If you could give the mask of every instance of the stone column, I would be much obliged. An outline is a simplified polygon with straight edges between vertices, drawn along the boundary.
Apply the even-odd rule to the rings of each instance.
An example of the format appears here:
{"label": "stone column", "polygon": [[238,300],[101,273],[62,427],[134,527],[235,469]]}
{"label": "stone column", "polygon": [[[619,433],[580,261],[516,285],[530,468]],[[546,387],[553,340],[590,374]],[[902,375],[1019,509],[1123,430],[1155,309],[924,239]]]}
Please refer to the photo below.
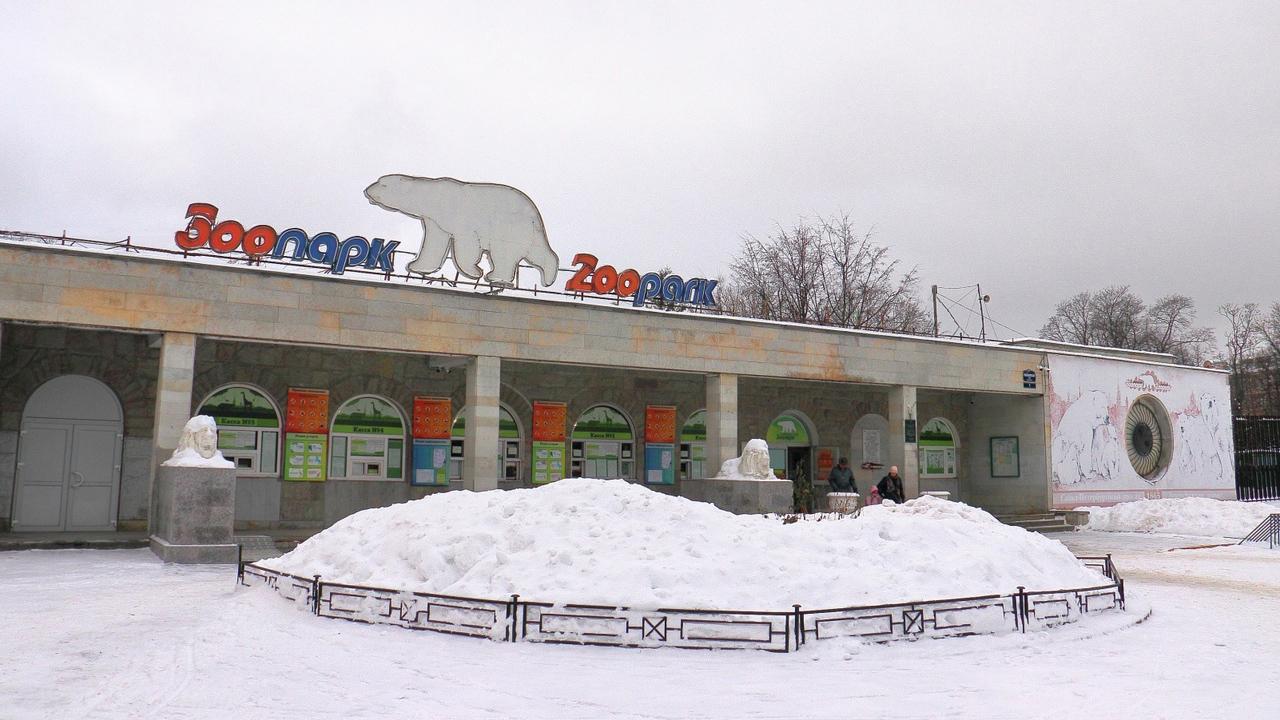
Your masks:
{"label": "stone column", "polygon": [[149,528],[153,534],[155,530],[156,488],[156,473],[160,463],[168,459],[175,449],[185,424],[191,418],[196,335],[187,333],[165,332],[162,339],[159,371],[156,390],[153,432],[153,459],[149,483],[150,512],[148,518]]}
{"label": "stone column", "polygon": [[706,411],[707,433],[705,466],[707,474],[714,477],[723,462],[739,456],[738,427],[738,376],[733,374],[719,374],[706,376]]}
{"label": "stone column", "polygon": [[463,467],[464,488],[475,491],[497,489],[498,465],[500,373],[501,365],[499,357],[479,356],[470,360],[466,367],[465,438]]}
{"label": "stone column", "polygon": [[906,443],[905,438],[905,426],[907,420],[916,420],[915,439],[918,439],[920,428],[916,413],[917,403],[917,389],[912,386],[895,386],[890,388],[888,402],[888,457],[890,465],[897,465],[903,482],[905,498],[910,499],[919,496],[918,446],[916,442]]}

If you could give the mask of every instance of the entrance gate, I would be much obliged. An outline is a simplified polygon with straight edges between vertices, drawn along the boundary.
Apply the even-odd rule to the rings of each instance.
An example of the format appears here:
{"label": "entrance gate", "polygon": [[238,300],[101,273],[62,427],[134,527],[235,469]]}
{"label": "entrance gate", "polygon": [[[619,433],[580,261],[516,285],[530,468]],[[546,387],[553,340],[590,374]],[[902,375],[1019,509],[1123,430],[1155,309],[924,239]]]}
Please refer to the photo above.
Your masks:
{"label": "entrance gate", "polygon": [[1239,500],[1280,500],[1280,417],[1235,417],[1234,422],[1234,436],[1237,496]]}
{"label": "entrance gate", "polygon": [[97,380],[85,376],[69,375],[53,379],[36,390],[25,405],[20,432],[13,519],[13,531],[74,531],[115,530],[118,499],[123,428],[121,406],[112,391]]}

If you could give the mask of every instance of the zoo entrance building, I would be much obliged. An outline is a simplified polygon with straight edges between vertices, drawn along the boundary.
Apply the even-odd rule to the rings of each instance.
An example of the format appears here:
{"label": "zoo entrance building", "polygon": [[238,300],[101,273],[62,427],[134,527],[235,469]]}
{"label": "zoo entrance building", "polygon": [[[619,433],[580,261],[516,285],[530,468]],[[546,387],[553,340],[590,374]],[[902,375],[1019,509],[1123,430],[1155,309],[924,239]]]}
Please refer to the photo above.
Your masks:
{"label": "zoo entrance building", "polygon": [[1025,340],[994,344],[784,324],[719,316],[425,286],[392,278],[354,279],[192,259],[0,233],[0,529],[14,533],[147,530],[156,466],[171,454],[186,419],[197,413],[216,417],[222,453],[236,464],[235,524],[238,529],[320,529],[351,513],[444,491],[529,487],[571,475],[623,478],[674,494],[687,478],[709,477],[750,438],[766,438],[775,472],[813,490],[812,507],[822,507],[828,467],[847,456],[864,493],[892,465],[901,466],[908,497],[933,490],[1004,516],[1151,497],[1234,497],[1227,376],[1217,371],[1177,366],[1166,356]]}

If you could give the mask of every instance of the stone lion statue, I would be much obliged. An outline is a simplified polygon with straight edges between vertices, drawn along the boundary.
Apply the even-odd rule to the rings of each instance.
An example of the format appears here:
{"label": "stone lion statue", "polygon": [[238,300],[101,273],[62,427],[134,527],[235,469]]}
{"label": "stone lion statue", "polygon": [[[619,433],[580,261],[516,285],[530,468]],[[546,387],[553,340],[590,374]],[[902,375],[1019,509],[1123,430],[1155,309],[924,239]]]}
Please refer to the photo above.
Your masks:
{"label": "stone lion statue", "polygon": [[184,427],[176,448],[170,459],[165,461],[162,465],[175,466],[234,467],[234,463],[225,459],[217,448],[217,430],[216,423],[212,417],[205,415],[198,415],[189,419]]}
{"label": "stone lion statue", "polygon": [[769,450],[767,443],[761,439],[753,439],[748,441],[740,457],[728,460],[723,463],[716,478],[737,479],[774,480],[776,477],[770,465]]}

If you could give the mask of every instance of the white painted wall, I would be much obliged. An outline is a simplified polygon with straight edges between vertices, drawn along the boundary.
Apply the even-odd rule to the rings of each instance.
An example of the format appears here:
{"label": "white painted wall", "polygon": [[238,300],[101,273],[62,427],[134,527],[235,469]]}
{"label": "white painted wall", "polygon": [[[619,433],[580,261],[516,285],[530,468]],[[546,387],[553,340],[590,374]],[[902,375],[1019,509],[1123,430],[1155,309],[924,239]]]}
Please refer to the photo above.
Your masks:
{"label": "white painted wall", "polygon": [[[1053,353],[1049,354],[1049,417],[1051,428],[1051,485],[1054,507],[1064,509],[1087,505],[1106,505],[1149,497],[1207,497],[1235,499],[1235,488],[1228,375],[1222,372]],[[1144,394],[1156,398],[1168,411],[1173,443],[1171,461],[1166,471],[1154,479],[1143,478],[1133,468],[1125,451],[1124,424],[1133,401]]]}

